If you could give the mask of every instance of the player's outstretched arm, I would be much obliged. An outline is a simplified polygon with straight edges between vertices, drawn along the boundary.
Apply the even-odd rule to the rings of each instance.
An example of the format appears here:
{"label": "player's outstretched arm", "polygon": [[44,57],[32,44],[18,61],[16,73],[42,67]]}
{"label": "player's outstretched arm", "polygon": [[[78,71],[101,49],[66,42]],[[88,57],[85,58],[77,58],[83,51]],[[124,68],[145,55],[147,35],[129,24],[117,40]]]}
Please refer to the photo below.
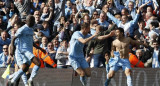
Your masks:
{"label": "player's outstretched arm", "polygon": [[9,53],[13,58],[14,53],[16,48],[15,49],[14,43],[17,37],[13,37],[13,40],[12,38],[11,43],[9,49]]}
{"label": "player's outstretched arm", "polygon": [[139,45],[137,46],[142,45],[144,45],[142,46],[148,47],[148,44],[144,41],[145,42],[140,42],[136,40],[134,40],[130,38],[129,37],[130,43],[130,44],[135,45]]}
{"label": "player's outstretched arm", "polygon": [[88,42],[92,39],[97,36],[98,33],[95,33],[95,34],[87,38],[83,39],[82,37],[77,40],[84,44]]}

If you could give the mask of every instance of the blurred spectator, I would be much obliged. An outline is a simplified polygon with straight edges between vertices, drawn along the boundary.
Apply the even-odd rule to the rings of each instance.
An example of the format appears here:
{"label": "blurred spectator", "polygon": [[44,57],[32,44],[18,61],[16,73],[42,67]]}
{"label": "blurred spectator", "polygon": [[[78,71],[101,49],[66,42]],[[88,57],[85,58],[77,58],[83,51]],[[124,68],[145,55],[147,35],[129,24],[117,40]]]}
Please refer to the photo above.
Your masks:
{"label": "blurred spectator", "polygon": [[98,26],[98,21],[94,19],[92,19],[91,22],[90,26],[91,30],[90,28],[90,33],[93,35],[96,31],[96,26]]}
{"label": "blurred spectator", "polygon": [[131,53],[129,53],[129,60],[131,64],[132,69],[133,67],[137,67],[144,68],[144,63],[135,55]]}
{"label": "blurred spectator", "polygon": [[159,63],[160,65],[160,50],[159,45],[157,41],[153,41],[153,48],[150,49],[150,51],[152,54],[152,58],[148,59],[146,63],[145,64],[146,67],[159,68],[160,68]]}
{"label": "blurred spectator", "polygon": [[41,41],[42,41],[40,45],[40,47],[46,50],[47,50],[48,38],[45,36],[43,36]]}
{"label": "blurred spectator", "polygon": [[54,22],[58,21],[61,16],[65,16],[65,4],[66,0],[61,0],[63,1],[59,0],[54,0],[53,4],[54,14],[52,22],[54,23]]}
{"label": "blurred spectator", "polygon": [[0,14],[0,30],[6,30],[7,28],[7,23],[3,21],[3,18]]}
{"label": "blurred spectator", "polygon": [[92,15],[91,19],[98,19],[99,18],[99,14],[98,11],[94,11]]}
{"label": "blurred spectator", "polygon": [[[150,59],[151,58],[151,54],[149,50],[142,50],[142,49],[138,49],[136,50],[136,54],[135,54],[138,60],[142,63],[143,62],[143,63],[146,63],[148,59]],[[141,61],[143,61],[141,62]],[[144,64],[143,64],[144,65]]]}
{"label": "blurred spectator", "polygon": [[152,21],[150,24],[149,28],[150,28],[149,34],[148,34],[150,39],[153,39],[152,36],[154,33],[158,36],[159,36],[159,33],[160,31],[158,27],[159,27],[159,23],[156,21]]}
{"label": "blurred spectator", "polygon": [[44,20],[42,24],[43,28],[44,29],[41,28],[40,32],[42,32],[48,39],[50,36],[50,31],[49,26],[49,22],[45,21]]}
{"label": "blurred spectator", "polygon": [[0,53],[2,53],[3,45],[9,45],[11,41],[8,37],[8,33],[6,31],[2,31],[1,33],[0,42]]}
{"label": "blurred spectator", "polygon": [[35,24],[42,24],[42,21],[40,19],[40,15],[36,14],[35,16],[34,14],[35,20]]}
{"label": "blurred spectator", "polygon": [[69,17],[72,13],[72,5],[71,1],[66,1],[67,8],[66,6],[65,11],[65,17],[68,18],[69,18]]}
{"label": "blurred spectator", "polygon": [[141,36],[143,36],[143,30],[145,26],[145,22],[142,20],[138,22],[139,29],[138,27],[138,29],[134,31],[134,38],[139,39],[140,39]]}
{"label": "blurred spectator", "polygon": [[22,20],[27,18],[25,17],[30,14],[30,12],[31,8],[35,10],[34,6],[33,5],[32,3],[31,5],[31,0],[15,0],[14,3],[19,12],[19,14]]}
{"label": "blurred spectator", "polygon": [[95,0],[96,2],[94,3],[93,4],[93,0],[86,0],[84,3],[80,4],[77,5],[77,9],[79,10],[84,9],[89,11],[89,16],[91,17],[94,11],[95,11],[95,7],[96,5],[97,0]]}
{"label": "blurred spectator", "polygon": [[109,23],[106,21],[106,13],[103,12],[103,10],[100,14],[100,18],[97,19],[98,23],[98,24],[102,26],[104,30],[107,30],[108,28]]}
{"label": "blurred spectator", "polygon": [[[55,49],[54,51],[54,46],[52,42],[49,42],[47,46],[47,52],[49,56],[50,56],[53,61],[54,59],[54,61],[57,65],[57,60],[55,59],[56,53]],[[47,64],[46,67],[48,67]]]}
{"label": "blurred spectator", "polygon": [[[0,68],[5,67],[9,66],[7,65],[10,64],[12,58],[9,56],[8,47],[8,45],[3,45],[3,51],[0,55]],[[14,64],[12,64],[11,67],[14,67]]]}
{"label": "blurred spectator", "polygon": [[59,47],[59,42],[57,37],[52,40],[52,41],[54,48],[55,51],[57,51]]}
{"label": "blurred spectator", "polygon": [[67,68],[67,65],[66,65],[68,58],[68,54],[67,50],[68,46],[67,40],[63,40],[61,43],[60,47],[58,49],[56,54],[57,64],[57,68]]}
{"label": "blurred spectator", "polygon": [[45,21],[50,21],[52,17],[53,13],[53,8],[50,8],[46,6],[43,8],[43,10],[40,20]]}
{"label": "blurred spectator", "polygon": [[[105,57],[103,53],[103,52],[108,51],[110,51],[109,46],[110,44],[111,46],[110,42],[107,42],[112,40],[108,39],[113,36],[114,36],[114,32],[112,31],[115,27],[115,25],[113,25],[113,26],[108,29],[109,30],[104,31],[102,26],[96,26],[96,33],[100,33],[97,35],[99,36],[97,41],[97,39],[95,40],[90,41],[87,48],[87,57],[89,58],[93,58],[94,63],[93,61],[94,66],[92,67],[98,68],[96,67],[100,67],[100,63],[104,64],[103,65],[104,68],[105,66],[105,60],[104,56]],[[90,54],[90,52],[93,47],[93,53]]]}

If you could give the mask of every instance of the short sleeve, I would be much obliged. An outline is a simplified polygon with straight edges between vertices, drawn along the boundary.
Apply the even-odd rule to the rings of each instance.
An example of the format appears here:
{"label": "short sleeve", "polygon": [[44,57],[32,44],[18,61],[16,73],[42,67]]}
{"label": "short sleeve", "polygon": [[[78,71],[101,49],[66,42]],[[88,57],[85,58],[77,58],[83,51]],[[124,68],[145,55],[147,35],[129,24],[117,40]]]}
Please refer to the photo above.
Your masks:
{"label": "short sleeve", "polygon": [[72,37],[74,38],[72,39],[76,39],[83,38],[81,33],[78,31],[74,33]]}
{"label": "short sleeve", "polygon": [[18,29],[15,35],[17,37],[19,37],[23,32],[23,28],[22,27]]}

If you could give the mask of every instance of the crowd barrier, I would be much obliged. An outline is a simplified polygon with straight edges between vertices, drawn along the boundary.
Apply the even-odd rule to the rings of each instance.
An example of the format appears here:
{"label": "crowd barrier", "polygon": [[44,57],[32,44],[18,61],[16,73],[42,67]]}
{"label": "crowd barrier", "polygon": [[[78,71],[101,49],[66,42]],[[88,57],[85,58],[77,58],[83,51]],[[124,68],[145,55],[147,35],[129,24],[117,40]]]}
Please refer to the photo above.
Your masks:
{"label": "crowd barrier", "polygon": [[[82,85],[79,80],[79,76],[71,69],[52,69],[42,68],[38,71],[38,75],[34,79],[34,86],[82,86]],[[144,68],[135,68],[133,69],[132,70],[132,76],[133,86],[160,86],[160,69]],[[104,85],[106,78],[106,72],[104,68],[94,68],[92,69],[91,70],[91,79],[86,82],[88,82],[87,86],[104,86]],[[109,86],[127,86],[126,77],[123,70],[120,70],[115,74],[114,79],[113,77]],[[5,86],[6,80],[2,79],[2,77],[0,77],[0,86]],[[2,75],[5,69],[6,68],[0,68],[0,75]],[[19,86],[24,86],[22,80],[21,81]],[[13,72],[13,69],[10,70]]]}

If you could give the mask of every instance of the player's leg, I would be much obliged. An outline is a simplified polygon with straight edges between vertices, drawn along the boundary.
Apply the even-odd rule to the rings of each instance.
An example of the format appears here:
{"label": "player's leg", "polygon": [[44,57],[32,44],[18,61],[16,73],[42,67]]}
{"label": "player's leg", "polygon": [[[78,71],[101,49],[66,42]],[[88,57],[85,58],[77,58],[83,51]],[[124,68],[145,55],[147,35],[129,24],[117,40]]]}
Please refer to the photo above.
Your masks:
{"label": "player's leg", "polygon": [[85,86],[86,84],[86,78],[85,73],[83,69],[79,67],[79,68],[76,69],[76,71],[80,76],[80,80],[83,86],[84,85]]}
{"label": "player's leg", "polygon": [[127,68],[125,71],[125,74],[127,78],[127,84],[128,86],[132,86],[132,82],[131,75],[131,70]]}
{"label": "player's leg", "polygon": [[119,70],[121,68],[119,66],[115,65],[113,66],[111,66],[108,74],[107,73],[107,78],[105,82],[105,86],[108,86],[112,77],[114,76],[115,72]]}
{"label": "player's leg", "polygon": [[85,75],[83,76],[84,80],[83,79],[84,85],[87,85],[87,81],[89,81],[90,80],[91,72],[89,65],[86,61],[86,60],[82,58],[83,59],[79,59],[78,62],[80,63],[81,67],[84,72]]}
{"label": "player's leg", "polygon": [[86,81],[86,85],[88,83],[90,83],[91,75],[91,69],[90,68],[86,68],[85,70],[84,68],[85,76],[87,77]]}
{"label": "player's leg", "polygon": [[19,77],[25,73],[25,71],[26,73],[29,67],[29,65],[25,63],[22,65],[22,69],[21,67],[17,72],[16,71],[14,76],[11,80],[11,83],[15,83]]}
{"label": "player's leg", "polygon": [[111,70],[110,69],[108,74],[107,72],[107,78],[105,82],[105,86],[108,86],[112,77],[114,76],[115,72],[116,71]]}
{"label": "player's leg", "polygon": [[[80,80],[83,85],[85,85],[86,81],[85,83],[86,80],[85,73],[80,64],[80,60],[79,62],[78,59],[73,59],[69,58],[69,61],[74,70],[80,75]],[[85,59],[84,58],[84,60],[85,60]],[[87,64],[88,64],[88,63],[87,62]],[[89,67],[89,66],[88,65],[88,67]]]}
{"label": "player's leg", "polygon": [[37,57],[33,57],[31,60],[35,65],[32,70],[31,75],[28,81],[29,85],[30,86],[32,84],[34,76],[35,77],[36,76],[41,64],[39,59]]}
{"label": "player's leg", "polygon": [[122,67],[125,72],[125,74],[127,78],[127,84],[128,86],[132,86],[131,72],[131,67],[130,63],[128,59],[124,59],[122,60],[123,62],[123,66]]}
{"label": "player's leg", "polygon": [[[25,86],[28,86],[27,77],[25,72],[21,77],[23,82]],[[18,86],[20,81],[20,77],[16,82],[15,86]],[[18,67],[18,68],[22,68],[22,65]]]}

